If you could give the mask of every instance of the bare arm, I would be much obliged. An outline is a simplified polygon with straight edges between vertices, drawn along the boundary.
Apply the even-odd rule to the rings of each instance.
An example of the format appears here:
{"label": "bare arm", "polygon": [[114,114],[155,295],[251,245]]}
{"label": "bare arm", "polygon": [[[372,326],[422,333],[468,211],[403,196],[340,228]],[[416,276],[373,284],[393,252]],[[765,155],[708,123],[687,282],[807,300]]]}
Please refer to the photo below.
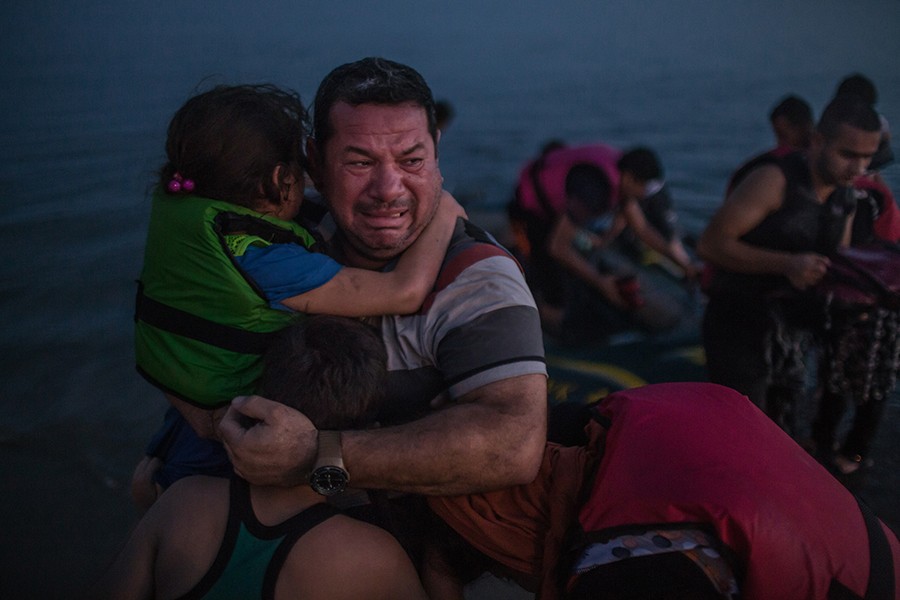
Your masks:
{"label": "bare arm", "polygon": [[462,397],[457,403],[413,422],[390,428],[345,432],[342,444],[345,463],[355,486],[436,495],[453,495],[486,491],[530,482],[536,475],[541,461],[546,435],[546,378],[543,374],[519,376],[485,385]]}
{"label": "bare arm", "polygon": [[279,576],[275,592],[275,598],[301,598],[305,600],[356,600],[362,598],[369,600],[428,600],[414,566],[399,542],[385,530],[344,516],[339,516],[329,520],[307,533],[292,550]]}
{"label": "bare arm", "polygon": [[705,260],[729,270],[743,273],[784,275],[797,289],[803,289],[815,283],[824,275],[829,263],[827,257],[814,253],[792,253],[773,250],[749,244],[740,239],[762,222],[768,215],[781,207],[786,186],[786,180],[780,170],[773,166],[762,166],[750,173],[731,193],[710,221],[698,243],[698,254]]}
{"label": "bare arm", "polygon": [[386,314],[408,314],[418,310],[433,286],[444,257],[458,218],[466,214],[449,193],[443,192],[436,214],[415,242],[400,258],[395,269],[388,273],[348,267],[342,268],[330,281],[308,292],[283,300],[284,305],[299,312],[352,316],[370,316]]}
{"label": "bare arm", "polygon": [[547,239],[547,252],[566,269],[595,289],[611,303],[619,308],[628,309],[628,304],[618,291],[614,276],[600,273],[573,245],[574,238],[578,232],[578,228],[568,215],[563,214],[556,221]]}
{"label": "bare arm", "polygon": [[181,597],[199,581],[210,565],[224,536],[229,504],[229,480],[215,477],[193,476],[177,481],[153,504],[137,525],[125,546],[91,593],[89,598],[104,598],[125,600]]}
{"label": "bare arm", "polygon": [[670,243],[648,222],[638,202],[629,199],[622,207],[621,211],[626,221],[641,241],[654,250],[667,257],[677,264],[688,278],[693,277],[696,273],[690,258],[677,238]]}
{"label": "bare arm", "polygon": [[155,515],[161,510],[154,506],[137,525],[126,544],[110,566],[86,597],[99,599],[124,600],[150,599],[155,596],[154,575],[154,567],[157,543],[157,534],[158,520]]}
{"label": "bare arm", "polygon": [[[343,457],[354,487],[397,490],[417,493],[449,495],[485,491],[532,481],[539,467],[546,435],[546,376],[537,374],[519,376],[485,385],[462,397],[458,403],[413,422],[383,429],[342,432]],[[293,484],[302,481],[314,461],[317,445],[317,431],[304,415],[283,405],[255,396],[235,400],[220,426],[221,435],[238,473],[258,484]],[[239,420],[240,413],[262,422],[245,430]]]}
{"label": "bare arm", "polygon": [[223,407],[215,409],[206,409],[198,407],[182,400],[166,392],[165,395],[170,404],[176,408],[191,426],[198,436],[205,439],[218,439],[218,433],[217,426],[218,422],[226,412],[227,408]]}

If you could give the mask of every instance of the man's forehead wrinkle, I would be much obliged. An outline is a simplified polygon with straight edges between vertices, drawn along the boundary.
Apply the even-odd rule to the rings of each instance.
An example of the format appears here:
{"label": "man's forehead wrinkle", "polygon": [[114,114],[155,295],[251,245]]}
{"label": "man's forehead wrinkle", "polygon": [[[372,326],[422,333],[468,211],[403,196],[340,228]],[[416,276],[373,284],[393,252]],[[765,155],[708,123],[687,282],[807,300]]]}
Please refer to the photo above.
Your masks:
{"label": "man's forehead wrinkle", "polygon": [[344,152],[368,153],[382,144],[376,141],[374,146],[370,146],[366,141],[386,140],[393,146],[403,144],[397,153],[405,156],[425,148],[425,141],[418,134],[418,127],[413,126],[400,130],[392,129],[384,131],[373,130],[370,125],[362,124],[355,124],[346,127],[347,133],[362,135],[362,137],[347,143],[343,148]]}

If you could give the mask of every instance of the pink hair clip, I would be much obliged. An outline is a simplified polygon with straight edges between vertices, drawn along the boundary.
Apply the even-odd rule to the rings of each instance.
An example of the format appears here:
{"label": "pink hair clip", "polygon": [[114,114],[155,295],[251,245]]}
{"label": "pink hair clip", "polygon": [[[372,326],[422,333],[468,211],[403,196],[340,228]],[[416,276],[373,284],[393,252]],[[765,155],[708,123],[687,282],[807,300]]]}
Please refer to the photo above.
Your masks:
{"label": "pink hair clip", "polygon": [[176,172],[171,180],[167,183],[167,189],[170,193],[189,192],[193,191],[195,187],[194,181],[190,179],[184,179],[180,173]]}

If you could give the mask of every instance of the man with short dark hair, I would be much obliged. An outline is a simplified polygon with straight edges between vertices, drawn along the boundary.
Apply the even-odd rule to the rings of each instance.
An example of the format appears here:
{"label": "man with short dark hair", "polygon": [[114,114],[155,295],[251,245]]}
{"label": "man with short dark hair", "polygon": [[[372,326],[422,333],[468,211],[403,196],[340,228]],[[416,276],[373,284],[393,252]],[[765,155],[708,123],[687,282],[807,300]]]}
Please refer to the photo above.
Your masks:
{"label": "man with short dark hair", "polygon": [[[341,431],[343,461],[353,487],[421,494],[456,494],[488,490],[531,481],[538,470],[546,434],[546,371],[540,325],[535,306],[516,261],[485,232],[461,218],[433,291],[417,315],[382,317],[381,332],[388,350],[389,382],[388,402],[379,416],[381,429]],[[380,58],[369,58],[337,67],[322,81],[315,100],[315,139],[309,148],[313,181],[326,200],[338,230],[330,241],[331,251],[348,265],[373,269],[387,268],[410,245],[433,216],[442,187],[436,147],[440,136],[436,126],[432,94],[421,75],[410,67]],[[253,482],[291,484],[308,476],[316,456],[319,431],[301,414],[257,396],[236,400],[220,429],[238,473]],[[241,413],[262,422],[248,430],[241,425]]]}
{"label": "man with short dark hair", "polygon": [[802,293],[821,279],[829,266],[828,254],[848,243],[855,200],[851,186],[858,175],[865,171],[878,146],[881,125],[873,108],[856,100],[838,99],[825,108],[807,153],[792,153],[782,157],[772,156],[754,166],[729,194],[699,239],[698,254],[714,266],[702,328],[710,380],[733,388],[745,394],[785,428],[790,428],[788,409],[805,387],[805,353],[811,342],[811,332],[818,323],[816,305]]}
{"label": "man with short dark hair", "polygon": [[730,178],[726,188],[726,195],[731,192],[746,175],[760,165],[769,162],[774,158],[779,158],[798,151],[805,150],[809,147],[815,126],[812,110],[809,104],[799,96],[789,95],[779,102],[769,113],[769,120],[776,139],[776,146],[752,157],[734,171]]}
{"label": "man with short dark hair", "polygon": [[789,151],[803,149],[809,146],[815,125],[813,114],[810,105],[803,99],[795,95],[787,95],[770,111],[769,118],[777,143],[776,150]]}
{"label": "man with short dark hair", "polygon": [[[672,260],[691,278],[694,274],[694,267],[678,236],[652,225],[640,204],[664,191],[661,164],[652,149],[640,147],[624,152],[603,144],[572,146],[553,143],[547,145],[541,155],[527,164],[521,171],[514,199],[510,207],[511,218],[523,224],[528,242],[529,283],[537,298],[546,325],[552,330],[560,328],[564,339],[573,342],[593,340],[644,324],[634,315],[637,304],[617,282],[624,273],[590,259],[594,249],[607,248],[628,226],[641,242]],[[663,201],[658,221],[670,220],[671,206]]]}

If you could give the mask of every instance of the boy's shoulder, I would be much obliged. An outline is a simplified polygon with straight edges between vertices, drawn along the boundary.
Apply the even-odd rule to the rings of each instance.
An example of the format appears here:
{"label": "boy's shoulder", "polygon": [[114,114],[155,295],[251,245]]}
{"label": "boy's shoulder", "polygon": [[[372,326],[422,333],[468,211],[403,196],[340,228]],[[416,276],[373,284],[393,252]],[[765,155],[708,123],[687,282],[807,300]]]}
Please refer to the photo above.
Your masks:
{"label": "boy's shoulder", "polygon": [[315,591],[314,597],[332,598],[381,597],[389,598],[418,597],[410,592],[420,585],[416,573],[408,556],[396,539],[386,531],[374,525],[343,515],[336,515],[312,529],[299,539],[287,557],[279,578],[279,586],[285,585],[295,589]]}

